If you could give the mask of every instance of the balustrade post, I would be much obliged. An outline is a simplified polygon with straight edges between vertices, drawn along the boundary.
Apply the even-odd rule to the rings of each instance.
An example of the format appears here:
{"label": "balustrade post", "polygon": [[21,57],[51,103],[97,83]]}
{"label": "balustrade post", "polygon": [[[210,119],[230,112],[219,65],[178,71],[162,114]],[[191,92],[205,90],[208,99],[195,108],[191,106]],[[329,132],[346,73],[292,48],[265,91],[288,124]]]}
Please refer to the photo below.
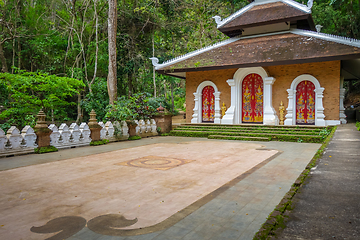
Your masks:
{"label": "balustrade post", "polygon": [[90,114],[90,119],[88,125],[90,129],[91,133],[90,132],[90,137],[92,141],[99,141],[100,139],[100,132],[102,128],[97,122],[96,115],[96,113],[93,109]]}
{"label": "balustrade post", "polygon": [[51,146],[50,145],[50,135],[52,131],[49,129],[45,120],[46,116],[44,112],[41,110],[40,110],[37,116],[38,119],[36,124],[34,128],[35,132],[37,136],[36,143],[38,146],[38,148]]}

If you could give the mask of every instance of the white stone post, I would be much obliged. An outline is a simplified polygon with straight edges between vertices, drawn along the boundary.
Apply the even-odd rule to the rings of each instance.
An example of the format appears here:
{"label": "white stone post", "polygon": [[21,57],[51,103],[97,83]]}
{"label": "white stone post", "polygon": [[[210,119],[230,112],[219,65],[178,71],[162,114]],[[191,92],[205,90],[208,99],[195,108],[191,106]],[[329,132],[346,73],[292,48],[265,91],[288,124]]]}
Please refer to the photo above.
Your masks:
{"label": "white stone post", "polygon": [[90,138],[91,132],[91,131],[87,123],[83,122],[82,124],[81,122],[79,129],[82,135],[82,142],[87,145],[88,144],[92,141],[91,136]]}
{"label": "white stone post", "polygon": [[231,88],[231,105],[227,110],[225,114],[221,120],[221,124],[234,124],[235,113],[236,101],[236,95],[235,80],[233,79],[228,79],[227,82]]}
{"label": "white stone post", "polygon": [[107,131],[105,127],[105,124],[102,122],[97,123],[100,125],[102,129],[100,131],[100,139],[106,139],[106,135]]}
{"label": "white stone post", "polygon": [[316,94],[316,120],[315,125],[318,126],[326,126],[326,123],[324,119],[325,118],[323,104],[323,94],[324,88],[319,88],[314,90]]}
{"label": "white stone post", "polygon": [[296,90],[291,89],[287,89],[288,95],[288,102],[287,113],[285,117],[284,125],[294,125],[295,123],[294,121],[293,123],[294,112],[294,110],[296,115],[296,110],[293,109],[295,109],[294,104],[294,97],[296,93]]}
{"label": "white stone post", "polygon": [[31,127],[32,126],[27,125],[22,129],[21,134],[23,138],[25,141],[26,147],[31,148],[35,148],[39,146],[36,143],[36,141],[37,137],[34,131]]}
{"label": "white stone post", "polygon": [[22,137],[19,130],[15,126],[11,126],[9,130],[7,132],[7,138],[8,138],[12,149],[14,150],[19,149],[22,141]]}
{"label": "white stone post", "polygon": [[129,129],[127,125],[126,121],[122,121],[121,124],[122,122],[122,135],[126,140],[129,136]]}
{"label": "white stone post", "polygon": [[194,98],[195,106],[194,106],[192,118],[191,123],[200,123],[201,117],[200,119],[199,113],[200,109],[199,111],[199,99],[201,99],[202,95],[201,93],[194,93]]}
{"label": "white stone post", "polygon": [[71,132],[70,132],[68,127],[66,123],[62,123],[59,128],[59,132],[61,136],[62,140],[62,145],[65,147],[70,144]]}
{"label": "white stone post", "polygon": [[59,145],[60,132],[59,131],[55,124],[50,124],[50,126],[48,128],[53,132],[50,135],[50,145],[56,147],[60,146]]}
{"label": "white stone post", "polygon": [[215,114],[214,123],[216,124],[220,124],[221,122],[221,118],[220,109],[221,111],[220,104],[220,92],[214,92],[215,108]]}
{"label": "white stone post", "polygon": [[1,128],[0,130],[0,152],[3,151],[5,151],[5,146],[8,140],[6,136],[5,137],[5,133]]}
{"label": "white stone post", "polygon": [[339,113],[339,117],[341,124],[346,124],[347,122],[345,113],[345,109],[343,104],[345,95],[345,91],[347,91],[343,88],[344,78],[345,77],[341,77],[340,82],[340,98]]}
{"label": "white stone post", "polygon": [[273,107],[272,102],[272,85],[274,84],[275,80],[275,78],[271,77],[265,77],[264,80],[264,107],[263,124],[266,125],[277,125],[279,124],[279,120]]}

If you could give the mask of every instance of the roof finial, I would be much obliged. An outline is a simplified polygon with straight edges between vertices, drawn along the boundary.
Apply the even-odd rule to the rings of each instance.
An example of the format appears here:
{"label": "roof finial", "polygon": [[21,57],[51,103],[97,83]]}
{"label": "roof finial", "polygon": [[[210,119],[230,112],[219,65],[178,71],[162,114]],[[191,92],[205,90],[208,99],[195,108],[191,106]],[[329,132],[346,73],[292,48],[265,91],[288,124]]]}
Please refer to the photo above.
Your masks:
{"label": "roof finial", "polygon": [[222,24],[223,21],[222,21],[220,16],[214,16],[211,18],[215,19],[216,25],[217,23],[217,27]]}
{"label": "roof finial", "polygon": [[315,27],[318,33],[320,33],[321,29],[323,26],[321,25],[316,25]]}
{"label": "roof finial", "polygon": [[312,8],[313,4],[313,0],[309,0],[307,4],[308,9],[310,10]]}
{"label": "roof finial", "polygon": [[152,60],[152,63],[154,67],[158,67],[160,64],[159,63],[159,59],[155,57],[150,57],[152,58],[148,58]]}

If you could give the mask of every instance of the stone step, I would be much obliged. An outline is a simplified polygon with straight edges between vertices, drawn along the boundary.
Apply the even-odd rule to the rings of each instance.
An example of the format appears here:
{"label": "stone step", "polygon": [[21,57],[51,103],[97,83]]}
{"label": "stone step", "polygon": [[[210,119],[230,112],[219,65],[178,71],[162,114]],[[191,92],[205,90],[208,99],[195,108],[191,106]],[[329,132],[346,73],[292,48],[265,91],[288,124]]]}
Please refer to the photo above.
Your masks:
{"label": "stone step", "polygon": [[[225,128],[227,129],[213,128],[186,128],[178,127],[173,129],[173,130],[178,131],[192,131],[211,132],[223,132],[242,133],[261,133],[266,134],[264,133],[273,134],[288,134],[292,131],[283,131],[279,129],[268,129],[270,130],[264,129],[255,129],[251,130],[247,129],[231,129]],[[310,131],[295,131],[291,134],[295,134],[310,135],[315,136],[319,135],[319,131],[314,132]]]}
{"label": "stone step", "polygon": [[209,125],[211,126],[197,125],[179,125],[181,126],[177,126],[177,128],[184,129],[217,129],[221,130],[225,129],[230,130],[258,130],[285,131],[283,132],[290,131],[294,131],[315,132],[319,132],[324,129],[312,128],[306,128],[298,127],[300,128],[286,127],[264,127],[244,126],[215,126]]}
{"label": "stone step", "polygon": [[267,137],[251,137],[237,136],[219,135],[209,135],[208,138],[211,139],[218,139],[235,140],[253,141],[270,141],[271,137],[270,139]]}

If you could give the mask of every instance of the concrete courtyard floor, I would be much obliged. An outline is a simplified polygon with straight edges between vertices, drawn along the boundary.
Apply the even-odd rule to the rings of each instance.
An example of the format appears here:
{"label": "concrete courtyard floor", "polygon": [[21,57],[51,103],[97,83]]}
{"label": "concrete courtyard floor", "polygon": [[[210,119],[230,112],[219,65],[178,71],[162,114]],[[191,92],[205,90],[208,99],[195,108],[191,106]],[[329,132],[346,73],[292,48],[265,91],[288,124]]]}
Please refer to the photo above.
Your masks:
{"label": "concrete courtyard floor", "polygon": [[249,142],[177,137],[154,137],[135,141],[118,142],[96,147],[84,147],[62,150],[58,152],[39,155],[33,154],[0,159],[0,239],[149,239],[251,239],[280,201],[320,147],[320,144],[273,142]]}

